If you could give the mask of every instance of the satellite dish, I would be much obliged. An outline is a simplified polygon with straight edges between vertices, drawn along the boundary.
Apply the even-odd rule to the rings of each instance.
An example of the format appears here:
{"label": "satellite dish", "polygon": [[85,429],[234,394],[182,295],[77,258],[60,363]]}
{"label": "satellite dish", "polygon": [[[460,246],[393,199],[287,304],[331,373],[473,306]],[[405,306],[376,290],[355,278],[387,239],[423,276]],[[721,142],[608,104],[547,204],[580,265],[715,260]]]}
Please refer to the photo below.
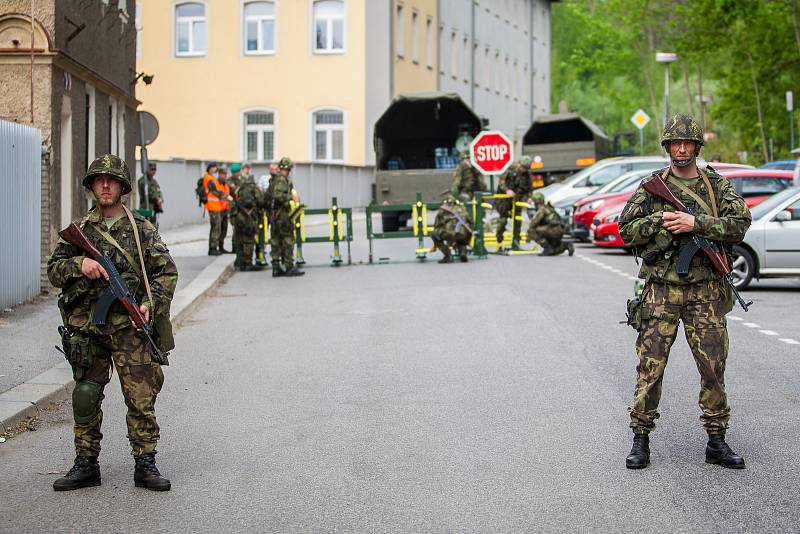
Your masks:
{"label": "satellite dish", "polygon": [[157,139],[159,131],[159,125],[157,120],[153,114],[145,111],[139,111],[137,114],[139,122],[140,132],[139,146],[146,146],[153,143]]}

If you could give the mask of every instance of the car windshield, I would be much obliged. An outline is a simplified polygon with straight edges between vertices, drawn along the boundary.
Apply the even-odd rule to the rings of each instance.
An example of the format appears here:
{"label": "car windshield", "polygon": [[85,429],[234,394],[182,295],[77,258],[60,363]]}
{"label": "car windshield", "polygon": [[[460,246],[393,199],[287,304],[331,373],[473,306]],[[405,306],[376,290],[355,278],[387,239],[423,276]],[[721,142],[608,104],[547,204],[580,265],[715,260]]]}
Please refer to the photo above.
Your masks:
{"label": "car windshield", "polygon": [[791,178],[751,176],[745,176],[743,177],[732,177],[730,178],[737,190],[741,190],[742,197],[764,196],[773,194],[782,191],[791,185]]}
{"label": "car windshield", "polygon": [[637,171],[630,173],[626,179],[619,182],[607,192],[625,192],[634,191],[638,186],[642,179],[650,175],[653,172],[649,170],[647,171]]}
{"label": "car windshield", "polygon": [[752,220],[758,220],[762,218],[776,207],[792,196],[800,192],[800,187],[794,187],[792,188],[786,189],[770,197],[752,208],[751,209]]}

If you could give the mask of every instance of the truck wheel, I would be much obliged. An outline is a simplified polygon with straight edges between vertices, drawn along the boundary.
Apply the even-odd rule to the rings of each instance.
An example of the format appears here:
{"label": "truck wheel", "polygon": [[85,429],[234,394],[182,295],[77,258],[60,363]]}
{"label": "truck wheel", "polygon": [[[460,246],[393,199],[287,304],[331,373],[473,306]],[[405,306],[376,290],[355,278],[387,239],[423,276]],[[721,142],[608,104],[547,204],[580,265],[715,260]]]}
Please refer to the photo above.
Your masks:
{"label": "truck wheel", "polygon": [[753,257],[747,249],[737,245],[733,247],[731,273],[733,280],[733,284],[737,290],[744,290],[750,283],[755,274],[755,263]]}
{"label": "truck wheel", "polygon": [[382,220],[382,226],[383,232],[395,232],[399,230],[399,220],[398,216],[396,212],[384,212],[381,214]]}

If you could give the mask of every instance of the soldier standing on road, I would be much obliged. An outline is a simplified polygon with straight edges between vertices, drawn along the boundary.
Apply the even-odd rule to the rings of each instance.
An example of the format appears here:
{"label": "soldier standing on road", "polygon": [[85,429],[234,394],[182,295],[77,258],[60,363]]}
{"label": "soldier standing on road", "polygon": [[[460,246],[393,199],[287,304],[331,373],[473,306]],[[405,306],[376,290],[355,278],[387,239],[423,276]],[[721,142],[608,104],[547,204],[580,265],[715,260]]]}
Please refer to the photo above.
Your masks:
{"label": "soldier standing on road", "polygon": [[250,271],[261,270],[261,266],[253,265],[253,256],[258,226],[258,212],[263,206],[263,196],[252,175],[247,175],[240,178],[235,202],[236,214],[233,220],[234,232],[237,241],[235,266],[242,271]]}
{"label": "soldier standing on road", "polygon": [[[47,264],[48,277],[53,285],[62,289],[59,305],[68,334],[62,337],[65,351],[72,366],[75,382],[72,400],[76,456],[74,465],[65,476],[53,482],[54,490],[61,491],[101,485],[98,457],[100,453],[103,391],[110,380],[113,364],[118,373],[126,405],[128,437],[135,461],[134,481],[136,486],[158,491],[170,490],[171,482],[161,476],[155,464],[156,445],[160,436],[153,406],[165,380],[160,365],[153,360],[151,346],[143,334],[135,329],[127,313],[118,300],[113,304],[104,325],[93,325],[92,318],[97,300],[107,287],[108,273],[99,263],[85,256],[82,250],[60,239]],[[81,183],[94,194],[96,205],[78,224],[97,248],[110,259],[141,305],[139,309],[146,320],[154,319],[156,327],[169,319],[170,304],[177,284],[177,268],[156,228],[144,218],[133,214],[122,204],[121,197],[132,190],[129,172],[124,161],[113,155],[104,155],[91,164]],[[152,299],[147,297],[146,286],[148,280]],[[160,346],[170,344],[157,337]],[[141,249],[137,246],[135,234],[140,238]],[[146,271],[142,277],[141,260]]]}
{"label": "soldier standing on road", "polygon": [[[494,206],[499,215],[496,235],[498,244],[503,243],[503,236],[508,217],[513,214],[520,216],[522,211],[513,209],[516,202],[525,202],[533,192],[530,169],[531,161],[530,156],[523,156],[518,163],[507,170],[500,178],[497,193],[510,194],[513,198],[499,199]],[[512,249],[519,250],[519,237],[523,220],[515,218],[512,222]]]}
{"label": "soldier standing on road", "polygon": [[208,255],[217,256],[223,253],[219,246],[220,240],[222,220],[222,212],[223,208],[222,199],[228,196],[228,192],[223,187],[214,175],[217,171],[217,164],[211,161],[207,166],[207,170],[206,174],[203,178],[202,185],[206,199],[205,207],[209,215],[210,226],[209,237],[209,248]]}
{"label": "soldier standing on road", "polygon": [[696,215],[678,212],[661,199],[647,192],[640,186],[628,202],[620,217],[620,234],[627,245],[636,247],[643,261],[639,276],[645,280],[636,350],[639,359],[638,376],[633,403],[630,408],[630,426],[634,433],[632,450],[626,460],[626,466],[631,469],[645,468],[650,461],[649,433],[655,428],[665,366],[681,320],[701,378],[699,404],[702,411],[701,420],[709,437],[706,452],[706,462],[729,468],[744,468],[744,460],[732,451],[725,441],[730,415],[725,389],[724,374],[728,350],[728,338],[725,315],[731,310],[733,301],[729,289],[719,277],[705,254],[697,253],[690,264],[688,276],[680,276],[677,271],[678,252],[694,233],[718,243],[726,250],[742,240],[751,222],[750,212],[729,181],[707,168],[706,172],[697,167],[696,160],[704,143],[702,128],[688,115],[675,115],[665,128],[662,137],[662,145],[671,158],[670,168],[658,171],[671,191],[687,205],[694,206]]}
{"label": "soldier standing on road", "polygon": [[467,211],[463,204],[449,195],[443,202],[442,206],[438,211],[434,223],[434,229],[430,235],[437,250],[441,250],[444,256],[438,263],[452,263],[451,247],[458,251],[460,262],[468,262],[467,249],[471,234],[471,222],[468,216]]}
{"label": "soldier standing on road", "polygon": [[539,192],[535,192],[530,196],[536,208],[536,213],[531,220],[527,233],[529,241],[537,242],[542,248],[541,256],[553,256],[561,254],[567,250],[570,257],[574,254],[574,247],[571,242],[563,243],[563,236],[564,230],[560,217],[553,206],[548,202],[545,201],[543,194]]}
{"label": "soldier standing on road", "polygon": [[[163,213],[163,196],[158,181],[154,178],[158,167],[155,161],[148,162],[147,181],[147,191],[145,191],[145,182],[144,177],[140,177],[138,183],[138,192],[140,201],[139,206],[140,210],[150,209],[152,213],[148,219],[152,224],[157,226],[157,214]],[[146,203],[146,198],[149,201]],[[149,191],[149,198],[147,194]]]}
{"label": "soldier standing on road", "polygon": [[454,181],[451,187],[451,195],[462,202],[466,202],[473,199],[475,192],[482,191],[486,191],[486,185],[482,175],[471,163],[469,159],[469,151],[462,151],[460,162],[456,168]]}
{"label": "soldier standing on road", "polygon": [[[267,265],[265,254],[266,243],[267,239],[267,230],[265,221],[266,209],[266,192],[268,188],[271,175],[279,173],[277,163],[271,161],[269,168],[270,175],[262,175],[257,182],[259,189],[264,197],[264,201],[257,214],[258,226],[255,251],[256,255],[256,264],[260,266]],[[245,165],[249,173],[249,165],[245,164]]]}
{"label": "soldier standing on road", "polygon": [[233,202],[232,190],[230,185],[227,181],[228,168],[223,165],[218,168],[217,178],[223,194],[220,196],[221,208],[220,231],[218,241],[218,250],[223,254],[230,254],[234,252],[224,248],[224,240],[226,240],[229,223],[231,206]]}
{"label": "soldier standing on road", "polygon": [[237,163],[233,163],[230,167],[231,176],[227,180],[233,200],[230,204],[228,214],[233,227],[232,236],[232,249],[234,254],[236,254],[236,259],[234,263],[235,268],[239,267],[238,261],[240,256],[240,252],[238,243],[237,226],[235,222],[238,212],[238,208],[239,204],[238,199],[239,191],[243,178],[241,174],[241,165]]}
{"label": "soldier standing on road", "polygon": [[270,227],[270,241],[273,272],[273,277],[290,276],[301,276],[306,273],[299,270],[294,264],[293,256],[294,252],[294,236],[295,230],[291,215],[292,185],[289,175],[293,167],[291,159],[287,157],[282,157],[278,164],[279,172],[271,177],[266,196],[267,207]]}

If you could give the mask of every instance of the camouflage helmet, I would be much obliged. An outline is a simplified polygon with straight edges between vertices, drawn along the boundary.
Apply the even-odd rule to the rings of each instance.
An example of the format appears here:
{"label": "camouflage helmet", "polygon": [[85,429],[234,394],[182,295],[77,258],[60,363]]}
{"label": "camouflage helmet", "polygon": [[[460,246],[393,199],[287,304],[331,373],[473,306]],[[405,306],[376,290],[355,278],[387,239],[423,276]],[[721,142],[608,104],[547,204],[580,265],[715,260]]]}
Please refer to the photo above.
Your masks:
{"label": "camouflage helmet", "polygon": [[520,165],[525,166],[523,167],[529,168],[532,162],[532,160],[530,156],[525,155],[521,157],[519,161]]}
{"label": "camouflage helmet", "polygon": [[544,195],[540,192],[534,192],[531,196],[531,200],[535,203],[545,203],[545,199]]}
{"label": "camouflage helmet", "polygon": [[278,165],[279,169],[287,169],[291,170],[292,169],[294,165],[292,161],[289,157],[283,157],[279,160]]}
{"label": "camouflage helmet", "polygon": [[108,175],[113,177],[120,181],[122,185],[122,195],[129,193],[132,189],[130,176],[128,168],[124,160],[113,154],[106,154],[94,160],[89,167],[82,181],[83,186],[87,189],[91,191],[94,177],[100,175]]}
{"label": "camouflage helmet", "polygon": [[463,159],[468,159],[470,158],[470,154],[469,150],[462,150],[460,153],[460,158]]}
{"label": "camouflage helmet", "polygon": [[699,147],[704,145],[703,131],[699,124],[689,115],[681,114],[675,114],[672,118],[666,125],[662,134],[661,141],[662,147],[666,147],[669,142],[676,140],[690,140],[696,142]]}

